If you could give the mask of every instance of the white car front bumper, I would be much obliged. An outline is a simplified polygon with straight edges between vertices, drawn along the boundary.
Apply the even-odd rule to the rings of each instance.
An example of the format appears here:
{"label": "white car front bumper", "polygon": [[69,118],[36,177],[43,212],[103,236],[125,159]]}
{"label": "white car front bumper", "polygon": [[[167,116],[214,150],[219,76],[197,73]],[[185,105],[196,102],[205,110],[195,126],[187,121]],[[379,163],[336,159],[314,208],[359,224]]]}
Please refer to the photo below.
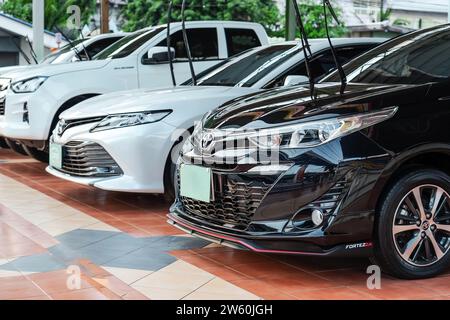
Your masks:
{"label": "white car front bumper", "polygon": [[5,115],[0,118],[0,134],[6,137],[17,140],[23,140],[46,141],[50,132],[50,128],[59,104],[55,96],[44,87],[37,90],[37,92],[31,93],[16,94],[11,92],[6,93]]}
{"label": "white car front bumper", "polygon": [[125,192],[164,193],[164,171],[169,154],[173,144],[172,133],[177,129],[163,121],[154,123],[92,133],[88,131],[96,124],[84,125],[69,129],[60,137],[54,134],[52,139],[55,143],[64,145],[70,142],[88,142],[100,145],[118,165],[123,173],[122,175],[107,177],[82,177],[75,174],[60,171],[50,166],[45,169],[54,176],[77,183],[93,186],[104,190]]}

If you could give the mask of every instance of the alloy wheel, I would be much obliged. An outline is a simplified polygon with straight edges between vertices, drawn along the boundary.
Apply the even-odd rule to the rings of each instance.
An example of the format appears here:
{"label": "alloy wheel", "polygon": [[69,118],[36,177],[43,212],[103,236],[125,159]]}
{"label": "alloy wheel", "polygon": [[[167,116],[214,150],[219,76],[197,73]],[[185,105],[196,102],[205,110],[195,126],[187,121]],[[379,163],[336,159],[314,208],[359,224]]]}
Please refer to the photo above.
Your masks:
{"label": "alloy wheel", "polygon": [[442,259],[446,254],[450,248],[450,196],[444,189],[436,185],[422,185],[410,190],[400,203],[395,213],[392,230],[393,238],[397,251],[404,261],[414,266],[423,267],[433,265]]}

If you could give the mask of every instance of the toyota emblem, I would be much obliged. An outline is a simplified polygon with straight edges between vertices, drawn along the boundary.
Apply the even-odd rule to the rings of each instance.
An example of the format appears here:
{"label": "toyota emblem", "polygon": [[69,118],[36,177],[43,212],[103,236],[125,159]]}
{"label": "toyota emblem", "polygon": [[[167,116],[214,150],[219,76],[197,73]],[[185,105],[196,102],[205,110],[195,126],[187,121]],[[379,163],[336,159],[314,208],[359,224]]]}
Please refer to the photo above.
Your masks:
{"label": "toyota emblem", "polygon": [[202,143],[202,149],[208,149],[211,145],[214,140],[214,135],[211,133],[204,133],[202,136],[202,140],[201,145]]}
{"label": "toyota emblem", "polygon": [[58,124],[57,131],[57,132],[60,137],[64,132],[67,126],[66,122],[64,121],[66,120],[60,120]]}

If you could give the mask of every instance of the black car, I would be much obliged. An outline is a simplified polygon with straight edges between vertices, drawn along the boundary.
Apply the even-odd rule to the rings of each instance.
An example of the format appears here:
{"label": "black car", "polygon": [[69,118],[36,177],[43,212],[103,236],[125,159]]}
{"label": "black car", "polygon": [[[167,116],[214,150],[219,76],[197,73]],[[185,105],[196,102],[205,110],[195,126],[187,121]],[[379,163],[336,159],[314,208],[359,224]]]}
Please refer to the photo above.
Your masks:
{"label": "black car", "polygon": [[383,270],[395,276],[408,279],[431,277],[445,270],[450,263],[450,26],[446,25],[412,33],[393,39],[361,56],[344,66],[349,83],[342,82],[337,72],[326,78],[311,91],[303,87],[277,89],[233,101],[206,115],[184,147],[179,162],[179,195],[169,214],[170,223],[192,234],[227,245],[261,252],[332,256],[356,255],[373,257]]}

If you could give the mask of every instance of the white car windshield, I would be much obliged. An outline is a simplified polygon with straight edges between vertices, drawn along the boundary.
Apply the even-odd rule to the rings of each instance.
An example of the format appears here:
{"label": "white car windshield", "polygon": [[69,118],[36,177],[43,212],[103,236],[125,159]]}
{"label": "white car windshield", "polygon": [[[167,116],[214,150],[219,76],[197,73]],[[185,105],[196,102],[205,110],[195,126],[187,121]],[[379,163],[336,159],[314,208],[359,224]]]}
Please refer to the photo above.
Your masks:
{"label": "white car windshield", "polygon": [[198,85],[207,86],[235,86],[250,87],[300,51],[300,47],[289,44],[282,45],[275,45],[263,48],[252,49],[250,55],[248,51],[242,54],[233,57],[225,61],[221,64],[206,71],[200,74],[198,78]]}
{"label": "white car windshield", "polygon": [[110,58],[114,59],[126,57],[138,49],[152,38],[157,35],[161,32],[167,28],[164,27],[154,27],[154,28],[138,31],[128,36],[123,38],[96,55],[92,60],[101,60]]}
{"label": "white car windshield", "polygon": [[78,39],[80,40],[76,40],[72,41],[72,45],[68,44],[63,47],[57,51],[46,56],[40,63],[43,64],[55,64],[68,61],[76,54],[73,50],[72,46],[76,46],[77,51],[78,49],[79,51],[81,47],[80,43],[86,40]]}

